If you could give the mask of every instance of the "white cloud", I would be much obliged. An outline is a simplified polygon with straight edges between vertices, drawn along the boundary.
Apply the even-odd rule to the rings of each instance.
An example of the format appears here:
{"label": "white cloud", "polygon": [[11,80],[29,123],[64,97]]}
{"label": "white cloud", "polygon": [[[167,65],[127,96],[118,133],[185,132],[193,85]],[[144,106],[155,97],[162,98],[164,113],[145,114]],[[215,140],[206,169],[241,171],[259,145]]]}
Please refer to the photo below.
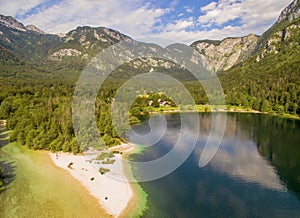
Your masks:
{"label": "white cloud", "polygon": [[153,26],[160,21],[160,17],[169,11],[169,9],[164,9],[152,7],[150,3],[146,4],[142,4],[142,1],[136,0],[134,1],[130,0],[120,1],[116,0],[104,1],[98,1],[80,0],[74,0],[72,1],[64,0],[45,9],[29,16],[20,21],[26,24],[33,24],[50,33],[66,32],[79,26],[87,25],[92,26],[104,26],[119,30],[131,36],[141,35],[150,31],[152,31]]}
{"label": "white cloud", "polygon": [[189,27],[194,26],[194,22],[192,16],[191,18],[182,20],[178,20],[174,23],[170,24],[167,25],[164,29],[168,31],[175,31],[173,32],[183,30]]}
{"label": "white cloud", "polygon": [[204,39],[214,39],[216,40],[225,38],[230,36],[231,37],[236,37],[243,36],[249,34],[248,30],[243,27],[239,27],[227,26],[221,29],[216,29],[200,31],[201,30],[195,31],[186,31],[185,29],[177,30],[175,29],[167,31],[162,32],[156,35],[159,37],[163,38],[170,39],[170,41],[174,40],[182,43],[189,44],[197,40]]}
{"label": "white cloud", "polygon": [[17,14],[21,14],[21,15],[25,13],[31,9],[37,6],[42,3],[46,2],[46,0],[30,0],[32,1],[24,0],[0,0],[0,6],[1,4],[0,10],[0,14],[12,16],[16,16]]}
{"label": "white cloud", "polygon": [[231,20],[241,17],[244,12],[240,8],[242,3],[241,3],[237,1],[235,2],[231,0],[224,0],[214,4],[212,3],[200,9],[200,10],[206,14],[204,15],[199,17],[198,20],[200,23],[205,24],[210,23],[214,23],[218,25],[221,25]]}
{"label": "white cloud", "polygon": [[246,0],[242,1],[238,0],[222,0],[217,3],[213,2],[199,9],[205,14],[198,17],[198,22],[202,24],[212,23],[220,26],[230,21],[237,19],[237,18],[241,20],[242,24],[250,26],[256,25],[260,23],[264,25],[273,23],[275,18],[277,18],[281,10],[291,2],[291,0],[283,0],[274,2],[274,0],[255,0],[257,1],[250,0]]}
{"label": "white cloud", "polygon": [[203,12],[209,11],[215,9],[217,5],[217,2],[211,2],[211,3],[203,7],[202,6],[200,10]]}
{"label": "white cloud", "polygon": [[228,175],[232,177],[241,179],[245,181],[250,182],[257,183],[264,187],[284,192],[286,192],[286,188],[281,182],[273,167],[269,165],[265,159],[261,157],[256,148],[256,145],[252,142],[238,142],[232,143],[231,141],[230,145],[223,145],[223,147],[219,149],[215,157],[210,164],[213,169],[220,172]]}
{"label": "white cloud", "polygon": [[193,13],[194,11],[194,9],[188,6],[184,6],[185,11],[188,13]]}

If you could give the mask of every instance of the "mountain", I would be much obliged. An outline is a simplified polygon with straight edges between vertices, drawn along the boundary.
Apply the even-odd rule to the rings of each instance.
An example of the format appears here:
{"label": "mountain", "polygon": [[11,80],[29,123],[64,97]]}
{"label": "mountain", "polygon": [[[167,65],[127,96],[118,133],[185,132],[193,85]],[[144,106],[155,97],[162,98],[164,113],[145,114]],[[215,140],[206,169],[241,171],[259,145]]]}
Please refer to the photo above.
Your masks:
{"label": "mountain", "polygon": [[41,34],[46,34],[46,33],[37,27],[33,25],[27,25],[26,28],[27,30],[35,32]]}
{"label": "mountain", "polygon": [[85,26],[86,27],[79,27],[69,32],[63,37],[61,39],[61,43],[54,47],[48,50],[48,55],[44,59],[59,61],[72,57],[78,60],[78,59],[85,60],[89,60],[100,52],[105,48],[122,40],[129,41],[133,40],[131,38],[117,31],[103,27],[94,28]]}
{"label": "mountain", "polygon": [[[248,36],[237,38],[227,38],[221,41],[209,40],[202,40],[192,43],[191,46],[197,50],[201,54],[203,62],[208,69],[216,72],[225,71],[237,64],[245,60],[254,54],[258,54],[257,60],[259,61],[267,53],[273,52],[277,53],[279,48],[277,44],[291,39],[289,37],[296,35],[298,29],[297,25],[291,25],[300,15],[300,5],[299,0],[295,0],[282,11],[276,23],[268,30],[260,36],[249,34]],[[293,45],[289,41],[286,45]]]}
{"label": "mountain", "polygon": [[[0,15],[0,45],[7,50],[13,53],[18,57],[44,64],[57,65],[61,68],[61,62],[64,61],[67,68],[76,63],[81,66],[77,69],[80,69],[93,57],[105,48],[122,40],[132,40],[131,38],[117,31],[103,27],[94,28],[90,27],[79,27],[69,32],[63,36],[48,34],[33,25],[26,26],[9,16]],[[278,52],[277,43],[288,39],[295,34],[291,32],[297,30],[297,26],[292,26],[288,24],[300,16],[299,0],[294,0],[288,7],[283,10],[275,24],[261,36],[257,36],[251,33],[247,36],[236,38],[227,38],[220,41],[216,40],[200,40],[191,44],[191,47],[195,49],[200,53],[204,66],[209,70],[216,72],[220,72],[225,71],[238,64],[257,53],[257,60],[261,60],[268,52]],[[170,63],[162,63],[153,59],[151,60],[140,60],[132,64],[135,68],[143,66],[164,68],[163,67],[171,68],[175,66]]]}
{"label": "mountain", "polygon": [[[0,45],[5,49],[21,59],[32,62],[43,67],[49,71],[61,72],[76,77],[90,61],[94,57],[100,53],[104,49],[121,41],[135,42],[133,39],[117,31],[104,27],[96,27],[82,26],[70,31],[66,34],[60,36],[45,33],[33,25],[25,26],[11,17],[7,17],[2,15],[0,25]],[[118,68],[118,72],[114,72],[113,76],[125,79],[142,72],[149,72],[151,69],[159,72],[172,71],[172,75],[177,78],[186,80],[195,79],[187,72],[182,74],[183,68],[170,61],[162,60],[155,58],[140,58]],[[146,43],[144,45],[149,49],[154,51],[160,46]]]}
{"label": "mountain", "polygon": [[258,54],[257,59],[258,61],[266,55],[272,53],[277,53],[284,47],[289,47],[293,50],[294,45],[297,45],[299,41],[297,41],[299,36],[299,28],[300,6],[300,0],[295,0],[282,11],[276,23],[269,29],[264,33],[260,37],[256,45],[255,54]]}
{"label": "mountain", "polygon": [[25,32],[28,31],[26,27],[21,23],[14,19],[13,17],[9,16],[0,15],[0,25],[5,26],[9,28]]}
{"label": "mountain", "polygon": [[249,34],[248,36],[236,38],[227,38],[221,41],[204,40],[196,41],[190,45],[195,49],[201,54],[202,60],[207,69],[211,70],[215,72],[228,70],[237,63],[242,61],[249,57],[253,52],[256,46],[259,37],[253,34]]}
{"label": "mountain", "polygon": [[296,115],[300,113],[300,28],[299,5],[299,0],[297,0],[284,9],[276,23],[272,27],[259,37],[256,47],[252,56],[237,64],[228,70],[220,74],[219,78],[221,82],[226,95],[227,103],[233,105],[241,105],[252,108],[259,111],[268,112],[272,111],[280,114],[287,113]]}
{"label": "mountain", "polygon": [[9,16],[5,16],[0,14],[0,25],[8,27],[8,28],[24,32],[32,31],[33,32],[41,34],[46,34],[45,32],[41,30],[37,27],[33,25],[29,25],[25,26],[21,23],[14,19],[13,17]]}
{"label": "mountain", "polygon": [[291,21],[299,17],[300,15],[300,1],[298,0],[294,0],[293,2],[282,11],[277,21],[277,23],[280,23],[286,20],[287,21]]}
{"label": "mountain", "polygon": [[46,62],[50,60],[62,61],[64,58],[73,57],[78,60],[78,58],[83,59],[89,59],[105,48],[122,40],[131,40],[131,38],[116,31],[103,27],[94,28],[88,27],[79,27],[76,29],[69,32],[62,37],[55,35],[46,33],[33,25],[24,26],[24,25],[13,18],[9,16],[0,15],[0,45],[4,48],[22,58],[33,61],[40,62]]}
{"label": "mountain", "polygon": [[29,60],[40,60],[46,55],[48,50],[62,42],[58,36],[49,34],[41,34],[41,31],[36,28],[33,28],[33,26],[29,26],[29,28],[27,28],[21,23],[17,21],[13,18],[9,16],[0,15],[0,46],[15,54],[17,56],[24,59]]}

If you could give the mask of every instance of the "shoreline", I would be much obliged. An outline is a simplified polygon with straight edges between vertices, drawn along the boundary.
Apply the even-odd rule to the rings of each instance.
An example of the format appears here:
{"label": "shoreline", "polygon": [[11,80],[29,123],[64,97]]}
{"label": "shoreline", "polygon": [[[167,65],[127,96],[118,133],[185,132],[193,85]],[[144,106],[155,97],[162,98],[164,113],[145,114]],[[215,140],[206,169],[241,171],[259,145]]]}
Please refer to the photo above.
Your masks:
{"label": "shoreline", "polygon": [[138,154],[142,152],[143,150],[142,148],[138,148],[137,145],[133,144],[126,142],[128,143],[123,143],[120,145],[114,146],[108,149],[111,151],[115,151],[122,152],[123,168],[124,171],[127,178],[131,181],[130,184],[131,188],[133,192],[133,195],[127,206],[122,212],[120,216],[121,217],[142,217],[143,213],[147,208],[147,198],[148,194],[144,191],[140,185],[135,179],[133,175],[133,171],[130,164],[128,164],[125,160],[129,158],[131,154]]}
{"label": "shoreline", "polygon": [[269,116],[273,116],[283,118],[291,119],[300,120],[300,117],[290,114],[278,114],[274,112],[263,112],[251,109],[236,108],[224,109],[216,109],[208,110],[208,111],[196,109],[197,110],[178,110],[180,109],[164,110],[163,108],[159,111],[153,111],[149,112],[149,115],[165,114],[182,113],[195,113],[193,112],[202,113],[240,113],[259,114],[264,114]]}
{"label": "shoreline", "polygon": [[1,204],[0,209],[2,217],[76,217],[80,218],[87,217],[101,217],[106,218],[110,217],[99,203],[97,199],[88,193],[87,189],[81,184],[70,174],[64,170],[54,165],[47,151],[37,151],[31,150],[15,142],[9,143],[1,147],[1,160],[10,163],[14,163],[11,169],[7,168],[9,175],[14,175],[12,180],[7,181],[5,191],[1,193],[0,198]]}
{"label": "shoreline", "polygon": [[[128,173],[127,168],[124,163],[123,158],[121,154],[114,154],[114,157],[109,158],[109,160],[114,160],[114,164],[103,164],[100,160],[95,160],[99,152],[91,150],[82,155],[76,155],[61,152],[55,153],[47,152],[54,165],[68,172],[79,182],[85,187],[91,196],[95,197],[98,201],[100,206],[110,215],[114,217],[125,217],[126,214],[132,213],[131,209],[137,209],[137,200],[139,197],[136,191],[139,185],[130,183],[126,176]],[[110,148],[108,151],[118,151],[127,155],[135,151],[135,145],[122,143],[121,145]],[[106,169],[110,170],[102,175],[99,171],[100,166]]]}

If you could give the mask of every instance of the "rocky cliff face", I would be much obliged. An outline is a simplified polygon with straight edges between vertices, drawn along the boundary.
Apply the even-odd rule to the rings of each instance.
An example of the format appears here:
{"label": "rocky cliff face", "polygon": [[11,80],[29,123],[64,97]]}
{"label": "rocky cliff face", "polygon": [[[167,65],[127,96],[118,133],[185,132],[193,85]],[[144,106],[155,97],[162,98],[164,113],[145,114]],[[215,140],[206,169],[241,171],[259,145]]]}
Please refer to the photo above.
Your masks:
{"label": "rocky cliff face", "polygon": [[262,47],[259,51],[257,55],[256,61],[258,62],[265,57],[270,54],[275,54],[279,53],[282,49],[283,46],[291,48],[294,48],[300,46],[299,38],[300,36],[300,21],[299,19],[295,21],[296,22],[286,24],[281,27],[276,29],[276,31],[275,31],[269,35],[262,45]]}
{"label": "rocky cliff face", "polygon": [[237,63],[243,60],[251,55],[255,48],[258,38],[259,37],[253,34],[249,35],[244,37],[238,38],[227,38],[221,41],[213,41],[207,40],[194,42],[191,46],[197,50],[201,55],[204,65],[207,69],[215,72],[219,71],[223,71],[227,70]]}
{"label": "rocky cliff face", "polygon": [[15,29],[20,31],[24,31],[23,32],[27,31],[27,29],[24,25],[13,18],[14,17],[8,16],[0,15],[0,24],[9,28]]}
{"label": "rocky cliff face", "polygon": [[203,40],[195,42],[191,45],[194,48],[200,53],[206,68],[215,72],[228,70],[228,69],[249,57],[255,54],[257,55],[257,61],[259,61],[270,53],[276,53],[280,52],[282,46],[296,46],[300,44],[293,37],[298,34],[299,36],[300,28],[299,24],[300,10],[300,0],[295,0],[282,11],[276,23],[260,37],[252,34],[239,38],[228,38],[221,41]]}
{"label": "rocky cliff face", "polygon": [[286,20],[289,21],[291,21],[299,17],[300,15],[300,0],[294,0],[291,4],[282,11],[277,21],[277,23],[280,23]]}
{"label": "rocky cliff face", "polygon": [[14,17],[9,16],[5,16],[0,14],[0,25],[2,25],[8,28],[10,28],[14,30],[16,30],[24,32],[30,31],[41,34],[46,34],[45,32],[41,30],[37,27],[33,25],[29,25],[25,27],[24,25],[13,18]]}

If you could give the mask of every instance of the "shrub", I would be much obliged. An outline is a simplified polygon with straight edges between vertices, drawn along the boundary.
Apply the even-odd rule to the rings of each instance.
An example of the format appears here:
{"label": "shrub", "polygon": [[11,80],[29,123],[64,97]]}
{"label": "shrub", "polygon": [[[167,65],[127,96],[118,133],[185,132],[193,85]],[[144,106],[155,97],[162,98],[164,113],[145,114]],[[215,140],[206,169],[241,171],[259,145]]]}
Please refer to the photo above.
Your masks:
{"label": "shrub", "polygon": [[110,171],[109,169],[101,167],[100,169],[99,167],[99,171],[101,174],[102,175]]}

